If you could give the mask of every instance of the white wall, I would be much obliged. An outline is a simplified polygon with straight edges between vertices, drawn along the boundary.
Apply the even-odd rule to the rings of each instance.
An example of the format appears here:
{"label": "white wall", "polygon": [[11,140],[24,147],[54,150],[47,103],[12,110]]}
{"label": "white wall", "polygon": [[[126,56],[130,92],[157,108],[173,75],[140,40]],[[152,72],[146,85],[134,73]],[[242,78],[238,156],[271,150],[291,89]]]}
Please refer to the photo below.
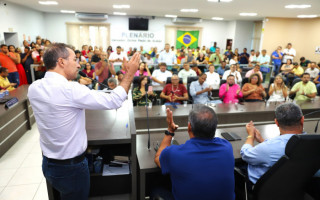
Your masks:
{"label": "white wall", "polygon": [[0,6],[0,41],[4,40],[3,32],[11,32],[8,30],[12,29],[12,31],[18,33],[19,43],[22,47],[23,35],[25,33],[27,40],[29,35],[34,41],[37,35],[45,36],[45,24],[43,19],[44,15],[42,12],[36,11],[32,9],[20,6],[12,3],[6,2],[7,5],[5,7],[2,3]]}
{"label": "white wall", "polygon": [[239,48],[239,52],[243,52],[243,48],[247,48],[248,51],[246,52],[250,52],[251,45],[253,37],[254,26],[254,22],[248,21],[236,21],[235,35],[233,47],[235,48]]}

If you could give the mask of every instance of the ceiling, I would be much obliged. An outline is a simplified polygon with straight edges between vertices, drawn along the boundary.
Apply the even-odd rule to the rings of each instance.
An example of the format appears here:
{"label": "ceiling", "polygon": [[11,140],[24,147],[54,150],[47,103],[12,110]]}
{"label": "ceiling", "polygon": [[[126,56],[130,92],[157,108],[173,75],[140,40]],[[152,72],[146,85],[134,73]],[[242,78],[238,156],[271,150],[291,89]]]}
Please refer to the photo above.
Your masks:
{"label": "ceiling", "polygon": [[[125,12],[131,16],[150,16],[163,17],[165,14],[178,15],[178,17],[196,17],[204,19],[210,19],[213,17],[221,17],[225,20],[261,20],[265,17],[276,17],[295,18],[299,15],[304,14],[308,15],[313,14],[320,15],[320,0],[234,0],[229,3],[219,3],[209,2],[206,0],[55,0],[60,4],[53,6],[40,5],[37,0],[7,0],[7,2],[11,2],[25,6],[43,12],[60,12],[60,10],[74,10],[77,12],[104,13],[111,15],[115,12]],[[283,7],[290,4],[309,4],[313,7],[305,9],[287,9]],[[114,4],[128,4],[132,7],[129,9],[115,9],[111,6]],[[259,14],[254,17],[245,17],[239,16],[239,12],[255,12]],[[179,10],[183,8],[191,9],[192,8],[199,9],[199,12],[195,13],[183,13]]]}

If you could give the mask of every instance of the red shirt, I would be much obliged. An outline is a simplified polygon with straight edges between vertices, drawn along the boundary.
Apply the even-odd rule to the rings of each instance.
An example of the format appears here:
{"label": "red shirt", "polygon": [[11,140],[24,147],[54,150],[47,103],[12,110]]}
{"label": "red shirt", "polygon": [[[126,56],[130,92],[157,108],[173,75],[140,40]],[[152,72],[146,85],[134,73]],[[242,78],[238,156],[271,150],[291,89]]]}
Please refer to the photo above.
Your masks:
{"label": "red shirt", "polygon": [[82,50],[82,52],[81,52],[84,57],[87,58],[88,58],[86,50]]}
{"label": "red shirt", "polygon": [[93,78],[93,76],[94,70],[90,70],[89,74],[86,69],[83,69],[82,72],[84,72],[88,77]]}
{"label": "red shirt", "polygon": [[[112,75],[110,74],[109,76],[110,70],[109,72],[109,68],[107,64],[102,72],[98,77],[99,77],[99,80],[97,81],[102,82],[106,79],[107,79]],[[95,64],[95,72],[99,70],[102,66],[102,62],[101,61]],[[113,64],[109,63],[113,66],[111,66],[114,70],[114,68]]]}
{"label": "red shirt", "polygon": [[[172,97],[172,99],[174,95],[175,95],[179,97],[183,97],[186,92],[187,94],[187,90],[186,88],[183,84],[179,84],[178,87],[173,87],[172,84],[167,84],[164,88],[162,92],[166,95],[168,96],[169,95],[173,92]],[[182,102],[180,101],[175,101],[178,103],[182,104]],[[167,99],[166,102],[169,102]]]}

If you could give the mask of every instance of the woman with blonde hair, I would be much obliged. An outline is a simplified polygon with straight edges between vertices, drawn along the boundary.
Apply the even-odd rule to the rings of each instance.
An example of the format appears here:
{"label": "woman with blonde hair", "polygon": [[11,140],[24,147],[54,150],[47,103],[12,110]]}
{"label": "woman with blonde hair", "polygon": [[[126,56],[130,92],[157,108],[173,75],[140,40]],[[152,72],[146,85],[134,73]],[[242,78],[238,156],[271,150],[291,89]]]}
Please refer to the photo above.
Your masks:
{"label": "woman with blonde hair", "polygon": [[269,95],[270,97],[268,101],[285,101],[285,100],[288,95],[288,88],[287,88],[281,75],[277,75],[275,78],[274,83],[271,84],[269,90]]}

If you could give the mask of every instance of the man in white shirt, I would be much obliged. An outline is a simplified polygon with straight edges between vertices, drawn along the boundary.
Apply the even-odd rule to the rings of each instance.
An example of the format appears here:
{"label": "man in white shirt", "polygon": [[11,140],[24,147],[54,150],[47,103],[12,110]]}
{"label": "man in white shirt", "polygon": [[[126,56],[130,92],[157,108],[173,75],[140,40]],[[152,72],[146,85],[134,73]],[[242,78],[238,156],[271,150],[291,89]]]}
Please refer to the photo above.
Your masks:
{"label": "man in white shirt", "polygon": [[233,75],[235,78],[236,85],[237,84],[239,84],[240,85],[242,81],[242,79],[241,75],[239,71],[236,71],[236,65],[231,65],[230,68],[230,70],[225,71],[223,75],[222,80],[227,80],[227,78],[229,75]]}
{"label": "man in white shirt", "polygon": [[119,45],[116,49],[116,51],[111,53],[109,58],[109,62],[112,62],[113,64],[118,66],[119,65],[121,66],[124,61],[127,60],[128,60],[126,53],[122,52],[121,50],[122,50],[120,46]]}
{"label": "man in white shirt", "polygon": [[60,194],[61,199],[67,199],[88,200],[90,185],[90,177],[87,159],[85,157],[85,152],[87,148],[87,135],[85,127],[85,109],[97,110],[106,109],[116,109],[120,107],[125,100],[135,73],[138,68],[140,55],[136,53],[128,64],[125,60],[124,65],[128,71],[118,87],[114,89],[111,94],[104,93],[92,90],[85,86],[73,81],[77,76],[80,66],[76,61],[76,57],[74,51],[67,45],[60,43],[56,43],[46,49],[43,59],[47,70],[45,77],[33,83],[29,88],[28,95],[34,114],[40,135],[40,144],[43,156],[43,161],[42,165],[43,173],[46,179]]}
{"label": "man in white shirt", "polygon": [[282,63],[286,63],[287,61],[287,59],[291,59],[293,62],[293,60],[296,55],[296,50],[292,48],[292,44],[290,43],[289,42],[286,49],[284,49],[283,54],[283,58]]}
{"label": "man in white shirt", "polygon": [[172,77],[172,73],[166,70],[167,65],[165,64],[167,63],[160,63],[159,65],[159,69],[154,70],[152,74],[152,81],[153,79],[152,85],[156,86],[159,85],[165,85],[166,83],[166,81],[168,77]]}
{"label": "man in white shirt", "polygon": [[144,63],[145,61],[148,66],[154,64],[154,63],[153,59],[152,59],[150,54],[147,54],[147,56],[144,61]]}
{"label": "man in white shirt", "polygon": [[183,66],[184,70],[183,68],[178,74],[178,77],[183,79],[183,84],[185,84],[186,86],[187,82],[187,78],[190,76],[197,76],[197,75],[195,71],[190,69],[190,65],[185,63]]}
{"label": "man in white shirt", "polygon": [[206,72],[207,77],[206,82],[208,85],[214,89],[219,89],[220,85],[220,78],[218,73],[214,72],[215,68],[213,64],[210,64],[209,67],[209,72]]}
{"label": "man in white shirt", "polygon": [[310,77],[313,79],[317,77],[319,73],[319,69],[317,67],[316,69],[316,64],[315,62],[311,62],[310,64],[310,68],[307,68],[305,72],[306,73],[310,74]]}
{"label": "man in white shirt", "polygon": [[170,65],[177,64],[177,62],[176,55],[172,52],[170,50],[170,46],[169,44],[165,44],[165,50],[160,53],[158,61],[160,63],[166,63],[166,65]]}

